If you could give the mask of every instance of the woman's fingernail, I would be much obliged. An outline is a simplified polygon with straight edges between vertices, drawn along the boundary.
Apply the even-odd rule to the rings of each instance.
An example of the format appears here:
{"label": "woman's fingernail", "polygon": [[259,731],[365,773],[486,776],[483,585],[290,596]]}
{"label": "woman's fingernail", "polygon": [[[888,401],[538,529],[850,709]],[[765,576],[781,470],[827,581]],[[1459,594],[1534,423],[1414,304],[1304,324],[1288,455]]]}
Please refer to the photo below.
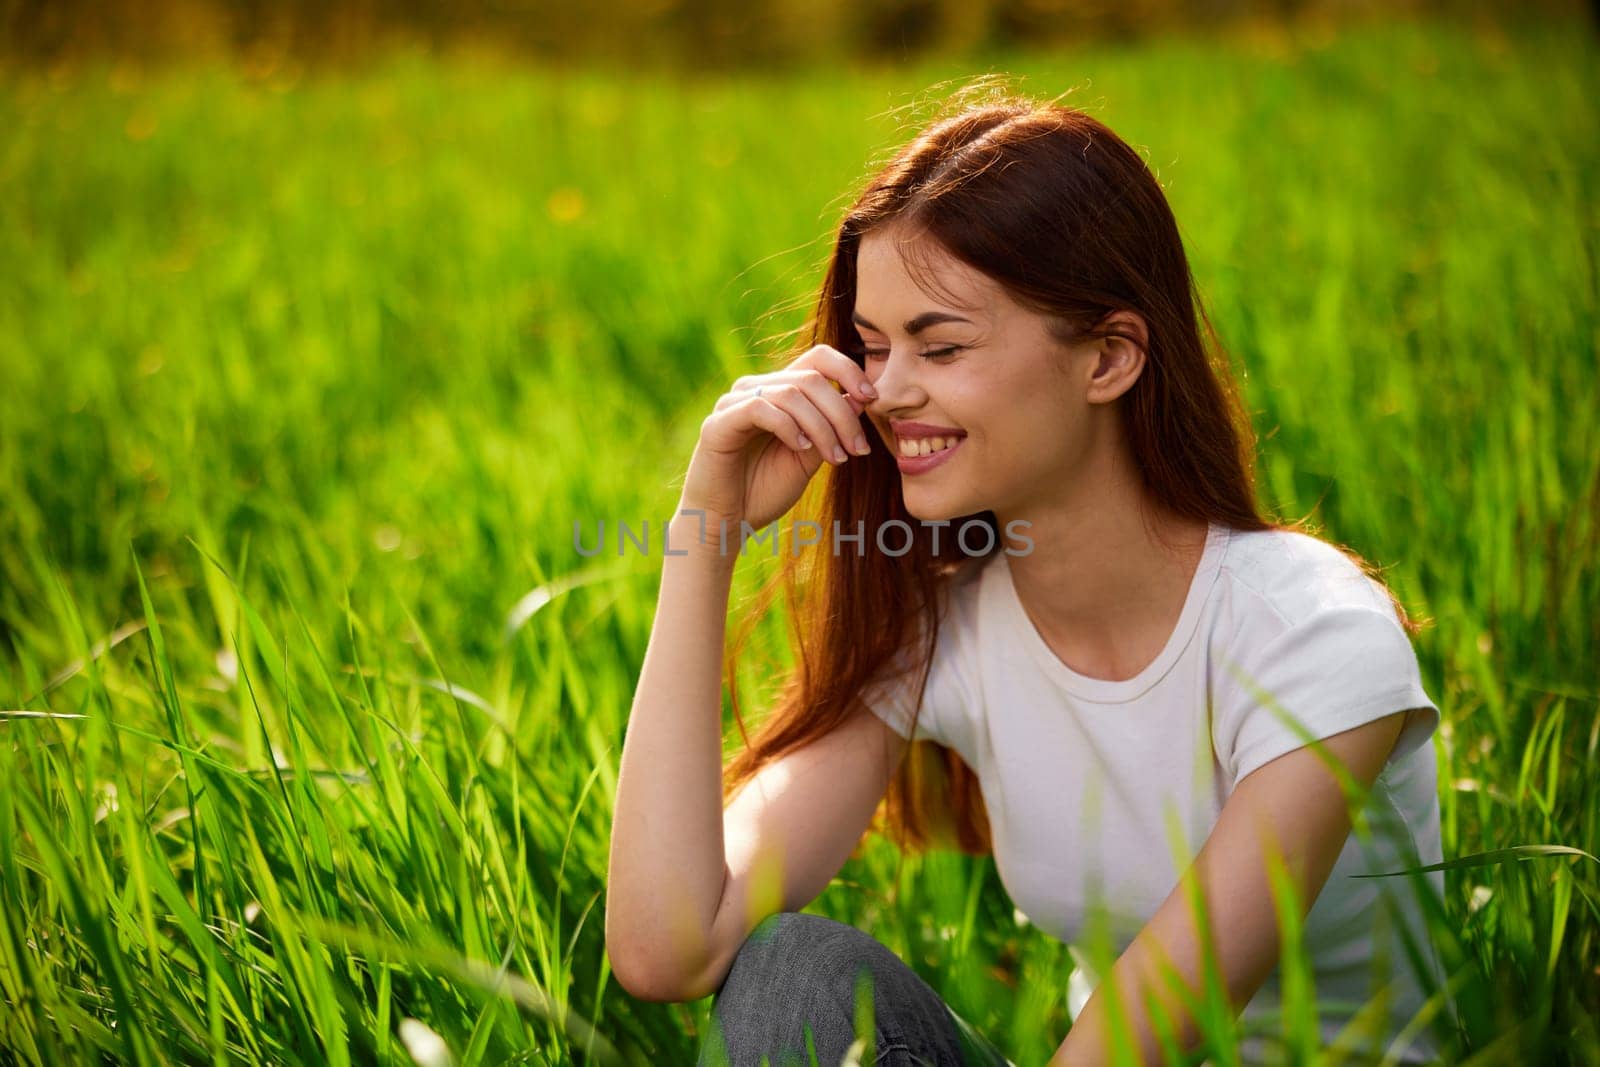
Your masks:
{"label": "woman's fingernail", "polygon": [[803,433],[798,434],[798,441],[802,449],[806,449],[811,447],[811,440]]}
{"label": "woman's fingernail", "polygon": [[877,391],[873,385],[869,382],[863,382],[860,387],[860,393],[864,396],[875,399],[878,395]]}

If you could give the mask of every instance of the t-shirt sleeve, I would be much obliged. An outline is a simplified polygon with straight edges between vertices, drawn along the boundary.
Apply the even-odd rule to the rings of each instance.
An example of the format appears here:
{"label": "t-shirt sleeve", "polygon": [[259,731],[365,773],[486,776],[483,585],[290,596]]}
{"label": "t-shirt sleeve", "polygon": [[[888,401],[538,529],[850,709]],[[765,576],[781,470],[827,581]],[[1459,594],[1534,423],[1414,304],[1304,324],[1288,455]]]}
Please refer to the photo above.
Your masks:
{"label": "t-shirt sleeve", "polygon": [[965,628],[965,597],[952,598],[950,608],[941,621],[930,663],[928,677],[914,736],[910,732],[918,675],[916,662],[921,646],[921,634],[896,654],[861,692],[861,702],[899,734],[912,740],[928,740],[960,750],[968,733],[962,726],[970,716],[977,690],[965,654],[970,637]]}
{"label": "t-shirt sleeve", "polygon": [[1212,724],[1217,755],[1234,785],[1257,768],[1286,753],[1400,711],[1410,711],[1387,763],[1394,764],[1425,744],[1439,724],[1440,711],[1424,690],[1415,651],[1391,606],[1384,611],[1369,606],[1343,605],[1320,608],[1259,646],[1239,652],[1225,663],[1226,680]]}

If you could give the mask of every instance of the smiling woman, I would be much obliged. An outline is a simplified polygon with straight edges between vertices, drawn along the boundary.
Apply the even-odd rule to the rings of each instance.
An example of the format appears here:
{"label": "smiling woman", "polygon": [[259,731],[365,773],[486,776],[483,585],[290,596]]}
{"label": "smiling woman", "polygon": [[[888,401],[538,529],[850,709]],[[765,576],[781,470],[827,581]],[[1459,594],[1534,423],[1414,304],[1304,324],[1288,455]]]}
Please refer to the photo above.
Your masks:
{"label": "smiling woman", "polygon": [[[716,777],[721,651],[732,563],[706,549],[664,563],[661,601],[623,750],[606,929],[617,975],[637,996],[685,1000],[715,992],[716,1044],[739,1065],[806,1049],[835,1064],[851,1045],[855,979],[875,983],[875,1045],[942,1063],[1004,1061],[900,961],[864,933],[796,915],[826,887],[879,813],[903,851],[944,843],[993,856],[1007,891],[1040,928],[1072,944],[1106,928],[1117,956],[1078,1013],[1057,1060],[1106,1063],[1118,1034],[1143,1060],[1237,1041],[1248,1063],[1268,1062],[1274,1037],[1379,1053],[1442,980],[1418,898],[1443,886],[1420,877],[1403,891],[1358,876],[1441,859],[1431,735],[1440,714],[1422,686],[1404,608],[1359,556],[1260,513],[1252,484],[1255,438],[1195,289],[1176,224],[1159,185],[1136,151],[1086,112],[1005,94],[956,103],[872,177],[841,222],[806,349],[777,371],[738,380],[707,418],[683,484],[682,508],[755,526],[789,510],[830,458],[816,518],[825,529],[913,521],[910,552],[791,556],[746,620],[741,646],[781,582],[791,597],[797,670],[750,744]],[[1279,979],[1280,924],[1293,908],[1320,1002],[1309,1032],[1292,1033]],[[1000,529],[1027,528],[1035,548],[1024,556],[998,551]],[[1429,1056],[1433,1039],[1421,1032],[1395,1051],[1405,1059]],[[1192,1008],[1209,994],[1225,1005],[1223,1029]],[[941,528],[989,526],[986,551]]]}

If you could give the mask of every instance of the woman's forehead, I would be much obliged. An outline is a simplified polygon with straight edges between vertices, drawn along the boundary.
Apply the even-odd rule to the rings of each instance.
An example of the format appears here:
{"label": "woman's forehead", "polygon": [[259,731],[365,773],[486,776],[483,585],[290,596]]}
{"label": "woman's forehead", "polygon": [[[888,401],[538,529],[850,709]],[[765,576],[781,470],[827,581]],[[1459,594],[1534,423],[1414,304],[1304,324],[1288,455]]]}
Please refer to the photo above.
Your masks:
{"label": "woman's forehead", "polygon": [[864,237],[857,257],[856,308],[878,326],[888,325],[871,315],[876,310],[884,320],[903,311],[905,319],[926,311],[946,312],[974,319],[995,314],[997,308],[998,287],[990,278],[954,257],[936,243],[923,238],[874,233]]}

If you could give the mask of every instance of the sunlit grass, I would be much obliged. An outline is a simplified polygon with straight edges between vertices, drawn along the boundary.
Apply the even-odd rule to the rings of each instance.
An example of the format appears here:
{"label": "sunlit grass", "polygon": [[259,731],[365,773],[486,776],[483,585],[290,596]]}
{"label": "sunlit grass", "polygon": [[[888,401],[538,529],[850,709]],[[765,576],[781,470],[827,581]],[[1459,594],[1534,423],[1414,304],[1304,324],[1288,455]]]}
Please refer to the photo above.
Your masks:
{"label": "sunlit grass", "polygon": [[[1021,89],[1072,96],[1144,151],[1166,186],[1217,325],[1242,370],[1262,442],[1262,493],[1286,517],[1316,511],[1330,536],[1382,564],[1409,608],[1434,623],[1416,639],[1426,685],[1445,713],[1437,741],[1445,854],[1487,859],[1451,869],[1439,934],[1476,1062],[1592,1062],[1600,1055],[1596,864],[1578,854],[1493,851],[1544,844],[1600,853],[1596,794],[1600,474],[1596,209],[1600,67],[1588,32],[1532,31],[1520,38],[1401,26],[1295,39],[1270,34],[888,72],[821,71],[801,79],[656,84],[408,58],[338,76],[204,68],[158,74],[124,65],[4,79],[0,145],[0,665],[0,1045],[22,1062],[405,1062],[440,1038],[458,1062],[689,1061],[708,1005],[642,1004],[610,980],[600,915],[616,759],[652,615],[659,558],[581,558],[572,524],[665,518],[700,420],[717,393],[803,319],[832,223],[866,166],[905,136],[890,110],[934,82],[994,68],[1026,75]],[[1067,1031],[1068,949],[1016,919],[990,861],[936,852],[895,881],[893,849],[874,839],[813,909],[872,931],[1023,1067],[1045,1061]]]}

